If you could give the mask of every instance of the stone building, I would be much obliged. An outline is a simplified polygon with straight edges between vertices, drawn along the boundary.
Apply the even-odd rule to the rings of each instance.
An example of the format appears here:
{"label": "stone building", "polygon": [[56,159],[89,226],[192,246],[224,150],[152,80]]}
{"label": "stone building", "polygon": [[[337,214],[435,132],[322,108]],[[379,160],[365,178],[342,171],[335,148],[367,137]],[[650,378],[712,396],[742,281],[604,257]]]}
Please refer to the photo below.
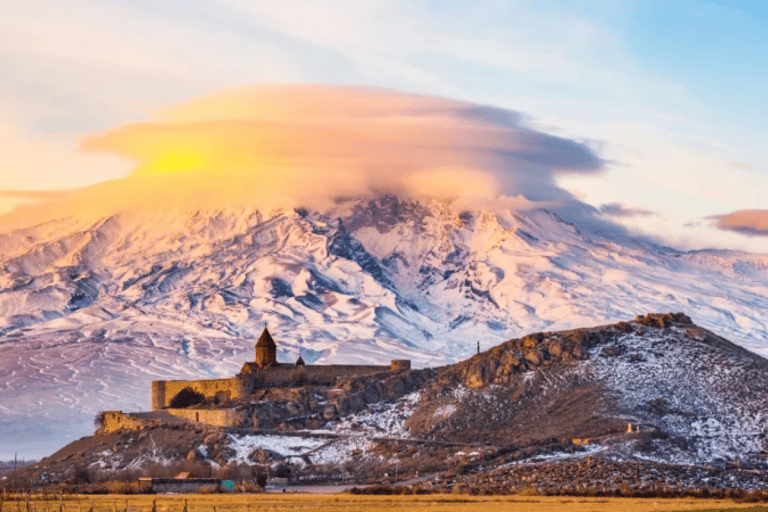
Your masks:
{"label": "stone building", "polygon": [[277,365],[276,351],[277,349],[276,345],[266,326],[264,329],[255,346],[255,356],[254,363],[259,369],[263,369],[269,367]]}
{"label": "stone building", "polygon": [[[179,396],[189,396],[197,398],[198,402],[214,399],[221,401],[243,399],[260,389],[269,388],[295,388],[307,385],[332,386],[337,379],[410,369],[410,360],[393,360],[390,365],[322,365],[304,364],[302,357],[295,363],[282,363],[277,361],[277,346],[266,326],[254,346],[254,361],[245,363],[238,375],[224,379],[152,381],[152,410],[165,410],[179,416],[187,417],[189,412],[179,408]],[[191,401],[188,405],[195,405]]]}
{"label": "stone building", "polygon": [[214,478],[198,478],[193,475],[188,475],[180,474],[173,478],[139,478],[139,488],[141,492],[156,494],[183,494],[205,492],[220,492],[222,489],[222,479]]}

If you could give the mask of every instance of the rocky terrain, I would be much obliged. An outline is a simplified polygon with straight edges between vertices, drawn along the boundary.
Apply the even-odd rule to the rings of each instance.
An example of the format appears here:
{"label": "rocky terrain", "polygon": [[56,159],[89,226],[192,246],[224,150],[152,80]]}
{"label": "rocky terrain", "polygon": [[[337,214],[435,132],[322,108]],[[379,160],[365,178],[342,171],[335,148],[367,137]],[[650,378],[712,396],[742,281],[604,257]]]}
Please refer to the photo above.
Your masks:
{"label": "rocky terrain", "polygon": [[94,479],[151,473],[162,474],[187,466],[202,472],[233,472],[242,476],[256,472],[289,475],[293,481],[378,483],[410,481],[412,486],[427,489],[484,487],[496,493],[533,487],[548,491],[632,489],[640,493],[663,489],[762,489],[768,407],[768,361],[692,323],[685,314],[649,314],[611,325],[555,332],[542,332],[512,339],[457,364],[436,368],[340,380],[332,386],[266,390],[230,407],[249,407],[249,426],[221,429],[174,419],[136,430],[129,429],[83,438],[22,472],[27,481],[39,484],[72,480],[75,471],[86,472]]}
{"label": "rocky terrain", "polygon": [[617,461],[595,457],[574,461],[560,461],[527,463],[523,462],[487,469],[467,470],[467,474],[454,475],[450,473],[438,475],[433,480],[418,484],[416,488],[437,491],[481,492],[492,494],[505,494],[519,492],[532,492],[546,494],[564,494],[656,496],[688,494],[703,497],[711,495],[723,495],[724,491],[739,491],[764,493],[766,489],[764,466],[749,466],[741,467],[721,465],[715,466],[678,465],[647,461]]}

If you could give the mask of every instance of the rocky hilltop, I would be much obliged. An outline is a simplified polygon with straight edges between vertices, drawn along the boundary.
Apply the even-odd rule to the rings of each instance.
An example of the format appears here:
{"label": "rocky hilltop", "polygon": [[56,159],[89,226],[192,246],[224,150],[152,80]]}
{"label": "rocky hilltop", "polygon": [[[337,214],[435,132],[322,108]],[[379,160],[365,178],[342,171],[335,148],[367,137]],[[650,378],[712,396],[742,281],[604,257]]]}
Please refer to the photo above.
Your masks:
{"label": "rocky hilltop", "polygon": [[[240,474],[272,470],[300,482],[340,481],[379,482],[383,479],[412,480],[411,485],[437,489],[493,483],[493,490],[504,492],[534,485],[551,489],[625,487],[641,490],[676,486],[757,489],[763,484],[755,470],[762,470],[768,412],[768,361],[694,324],[684,313],[648,315],[606,326],[531,334],[501,344],[457,364],[425,370],[406,370],[388,375],[341,379],[328,387],[273,388],[232,406],[268,410],[270,421],[264,425],[217,428],[155,414],[154,423],[106,432],[77,441],[25,471],[28,478],[38,483],[71,479],[76,468],[102,478],[131,471],[155,471],[192,465],[200,471],[235,467]],[[201,411],[214,404],[197,404]]]}

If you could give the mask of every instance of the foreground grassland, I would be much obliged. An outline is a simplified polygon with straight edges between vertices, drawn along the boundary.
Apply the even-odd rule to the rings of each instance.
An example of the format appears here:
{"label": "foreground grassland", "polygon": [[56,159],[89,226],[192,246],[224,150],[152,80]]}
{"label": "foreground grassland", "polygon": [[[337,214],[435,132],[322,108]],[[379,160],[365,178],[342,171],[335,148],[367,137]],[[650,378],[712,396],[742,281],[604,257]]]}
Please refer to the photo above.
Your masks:
{"label": "foreground grassland", "polygon": [[110,496],[79,496],[15,498],[6,497],[0,506],[0,512],[150,512],[217,512],[262,511],[287,512],[311,510],[321,510],[325,512],[357,512],[403,510],[413,510],[433,512],[466,512],[480,510],[487,512],[517,511],[528,512],[560,511],[579,512],[621,511],[626,512],[663,511],[731,511],[768,512],[768,504],[745,504],[728,500],[628,498],[599,498],[523,496],[485,497],[452,495],[391,496],[359,496],[344,494],[327,495],[287,494],[260,494],[254,495]]}

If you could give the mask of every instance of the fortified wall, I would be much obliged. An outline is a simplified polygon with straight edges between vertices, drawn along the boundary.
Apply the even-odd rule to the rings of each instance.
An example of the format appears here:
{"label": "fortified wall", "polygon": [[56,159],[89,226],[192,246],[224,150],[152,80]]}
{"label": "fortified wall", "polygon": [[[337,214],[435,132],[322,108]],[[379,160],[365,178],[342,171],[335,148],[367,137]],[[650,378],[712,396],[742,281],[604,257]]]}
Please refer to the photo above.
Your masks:
{"label": "fortified wall", "polygon": [[161,411],[138,413],[125,413],[121,411],[102,411],[101,423],[96,434],[106,434],[121,430],[130,430],[134,431],[166,424],[177,418],[184,420],[217,427],[236,427],[241,425],[243,421],[243,412],[231,408],[209,409],[180,408],[166,408]]}
{"label": "fortified wall", "polygon": [[239,375],[247,394],[251,394],[259,389],[277,387],[293,387],[305,385],[332,386],[338,378],[373,374],[390,371],[391,366],[357,365],[308,365],[306,366],[284,366],[268,368],[252,373]]}
{"label": "fortified wall", "polygon": [[124,413],[121,411],[103,411],[101,414],[101,419],[98,433],[108,433],[123,429],[130,430],[139,430],[153,425],[157,423],[151,420],[139,418],[135,415],[128,413]]}
{"label": "fortified wall", "polygon": [[236,427],[241,425],[243,419],[242,414],[236,410],[227,408],[221,409],[203,409],[181,408],[170,408],[164,410],[173,416],[190,421],[217,427]]}
{"label": "fortified wall", "polygon": [[276,346],[266,327],[255,346],[255,361],[245,363],[238,375],[227,379],[152,381],[152,407],[154,411],[165,410],[171,414],[191,420],[214,425],[232,424],[237,419],[233,417],[224,417],[220,415],[203,420],[201,415],[204,411],[186,408],[176,400],[182,391],[197,393],[207,399],[243,399],[260,389],[300,387],[307,385],[331,386],[340,378],[347,378],[410,369],[410,360],[392,360],[390,366],[380,365],[305,365],[301,357],[295,364],[278,363],[276,359]]}
{"label": "fortified wall", "polygon": [[153,410],[161,410],[172,406],[173,399],[184,389],[189,389],[202,395],[207,398],[221,397],[229,399],[244,398],[247,394],[244,387],[245,383],[239,376],[226,379],[194,380],[186,380],[152,381],[152,406]]}

